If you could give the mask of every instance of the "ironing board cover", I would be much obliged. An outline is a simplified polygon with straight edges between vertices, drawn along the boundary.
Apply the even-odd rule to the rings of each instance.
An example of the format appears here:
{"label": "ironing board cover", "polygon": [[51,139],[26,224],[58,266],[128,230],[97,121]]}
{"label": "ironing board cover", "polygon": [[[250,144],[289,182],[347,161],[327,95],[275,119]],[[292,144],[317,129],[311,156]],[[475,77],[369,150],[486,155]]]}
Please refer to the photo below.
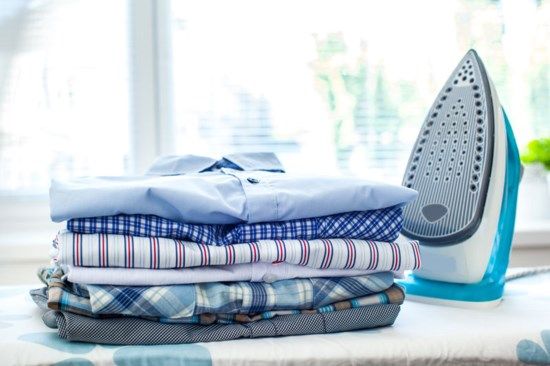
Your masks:
{"label": "ironing board cover", "polygon": [[55,331],[44,326],[40,318],[41,314],[28,295],[29,286],[13,287],[0,287],[0,351],[2,355],[2,364],[8,364],[147,365],[156,365],[162,362],[183,365],[217,365],[290,364],[303,365],[348,363],[359,364],[427,364],[492,362],[498,364],[550,363],[550,274],[514,280],[508,284],[502,304],[497,309],[479,310],[461,309],[422,304],[406,301],[394,326],[385,328],[336,334],[242,340],[224,342],[184,345],[146,346],[104,346],[82,343],[69,343],[59,339]]}

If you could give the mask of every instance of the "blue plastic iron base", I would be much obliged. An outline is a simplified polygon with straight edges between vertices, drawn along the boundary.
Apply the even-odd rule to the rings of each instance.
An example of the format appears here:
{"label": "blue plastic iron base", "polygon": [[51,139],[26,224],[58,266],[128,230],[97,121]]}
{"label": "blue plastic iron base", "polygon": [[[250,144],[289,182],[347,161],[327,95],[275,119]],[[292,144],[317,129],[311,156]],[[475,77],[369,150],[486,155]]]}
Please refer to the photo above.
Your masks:
{"label": "blue plastic iron base", "polygon": [[[502,297],[504,289],[504,275],[497,283],[491,278],[483,278],[480,282],[473,284],[463,284],[443,282],[425,279],[410,274],[403,280],[398,282],[406,287],[406,299],[416,301],[431,303],[470,307],[474,303],[480,306],[485,306],[481,303],[487,303],[487,306],[497,305]],[[458,302],[466,302],[471,305],[461,304]]]}
{"label": "blue plastic iron base", "polygon": [[[505,282],[505,275],[508,265],[514,229],[517,198],[521,167],[518,149],[511,126],[504,110],[503,111],[507,140],[507,158],[503,199],[497,232],[494,241],[490,260],[483,278],[480,282],[472,284],[461,284],[436,281],[421,278],[412,274],[398,282],[406,288],[407,299],[422,299],[427,302],[443,302],[447,301],[451,304],[461,302],[498,304],[503,295]],[[431,298],[435,301],[427,301]]]}

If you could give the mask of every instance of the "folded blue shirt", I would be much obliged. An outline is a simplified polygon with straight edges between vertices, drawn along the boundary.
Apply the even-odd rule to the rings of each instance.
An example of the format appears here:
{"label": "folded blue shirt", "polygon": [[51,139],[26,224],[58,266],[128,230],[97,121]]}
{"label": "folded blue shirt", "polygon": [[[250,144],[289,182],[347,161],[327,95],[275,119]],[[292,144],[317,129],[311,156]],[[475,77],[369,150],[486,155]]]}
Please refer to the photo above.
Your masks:
{"label": "folded blue shirt", "polygon": [[365,211],[403,205],[416,198],[417,192],[409,188],[374,182],[358,178],[302,175],[287,174],[274,154],[268,153],[231,154],[218,161],[198,156],[167,157],[156,160],[146,176],[120,177],[88,177],[65,181],[53,180],[50,190],[51,220],[58,222],[74,218],[133,214],[154,215],[180,222],[210,224],[230,224],[278,221],[324,216],[353,211]]}
{"label": "folded blue shirt", "polygon": [[351,212],[334,215],[285,221],[248,224],[226,225],[196,224],[182,223],[150,215],[122,215],[72,219],[67,221],[67,229],[72,232],[87,234],[94,234],[98,233],[147,237],[163,237],[213,245],[224,245],[255,242],[260,240],[319,239],[348,238],[390,242],[395,240],[402,228],[402,208],[394,206],[389,208],[359,212]]}

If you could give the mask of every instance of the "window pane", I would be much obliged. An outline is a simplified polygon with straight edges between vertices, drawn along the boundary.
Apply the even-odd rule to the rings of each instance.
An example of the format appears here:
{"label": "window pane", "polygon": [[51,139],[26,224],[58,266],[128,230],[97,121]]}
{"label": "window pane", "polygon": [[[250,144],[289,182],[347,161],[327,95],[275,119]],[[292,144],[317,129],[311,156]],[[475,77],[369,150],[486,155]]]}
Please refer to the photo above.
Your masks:
{"label": "window pane", "polygon": [[0,193],[5,194],[42,194],[46,192],[51,177],[63,178],[72,176],[94,174],[123,174],[128,150],[128,54],[127,1],[91,0],[52,1],[6,0],[0,8]]}
{"label": "window pane", "polygon": [[535,135],[548,134],[550,59],[550,2],[530,1],[379,1],[373,2],[287,1],[260,2],[249,0],[226,1],[172,1],[175,139],[178,152],[217,155],[230,151],[272,150],[278,152],[289,170],[339,171],[398,183],[420,126],[437,92],[468,48],[476,48],[485,62],[514,126],[520,145]]}

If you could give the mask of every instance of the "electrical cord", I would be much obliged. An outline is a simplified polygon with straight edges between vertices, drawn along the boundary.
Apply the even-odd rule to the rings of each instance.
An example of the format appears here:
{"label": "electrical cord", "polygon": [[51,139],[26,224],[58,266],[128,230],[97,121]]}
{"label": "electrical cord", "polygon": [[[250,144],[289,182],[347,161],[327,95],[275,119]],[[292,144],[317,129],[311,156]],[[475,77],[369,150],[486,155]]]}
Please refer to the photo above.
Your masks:
{"label": "electrical cord", "polygon": [[538,267],[534,267],[524,268],[516,270],[512,270],[511,273],[507,274],[505,277],[506,281],[509,281],[525,277],[539,275],[539,274],[550,273],[550,266],[540,266]]}

